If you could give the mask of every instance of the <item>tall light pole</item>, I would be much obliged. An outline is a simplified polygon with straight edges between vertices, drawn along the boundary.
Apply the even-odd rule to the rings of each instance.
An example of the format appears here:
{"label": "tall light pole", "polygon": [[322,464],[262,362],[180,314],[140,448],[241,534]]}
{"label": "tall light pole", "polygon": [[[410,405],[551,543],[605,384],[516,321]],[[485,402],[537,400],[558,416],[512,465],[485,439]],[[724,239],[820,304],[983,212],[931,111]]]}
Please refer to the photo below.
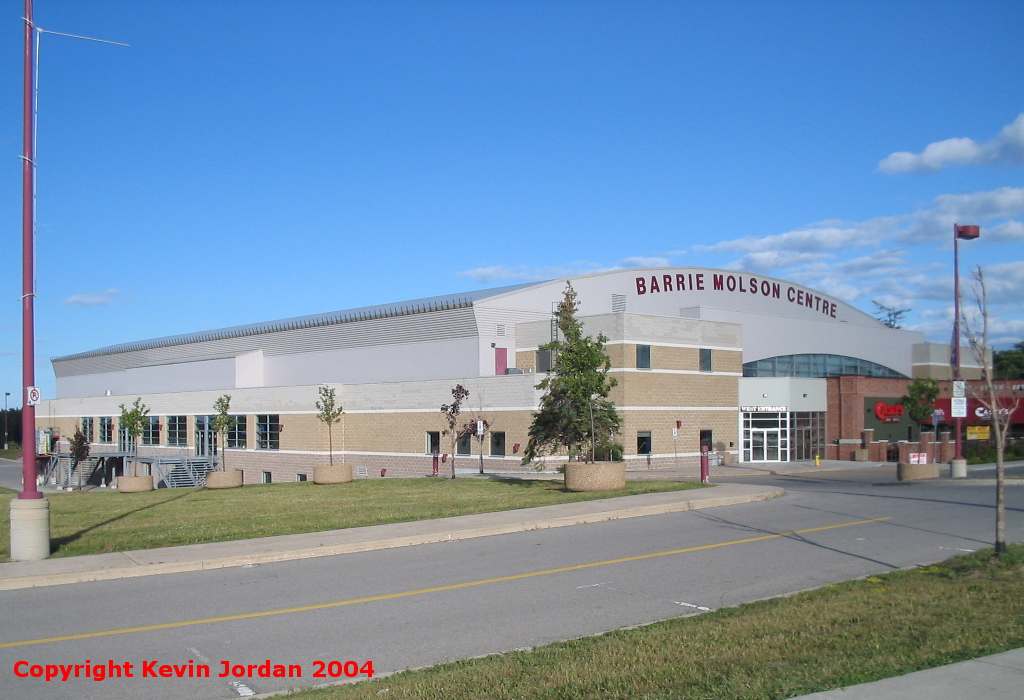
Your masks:
{"label": "tall light pole", "polygon": [[22,263],[22,372],[23,376],[22,417],[22,460],[23,486],[16,499],[10,500],[10,556],[12,560],[36,560],[48,557],[50,552],[49,503],[42,495],[37,486],[37,460],[35,438],[35,405],[38,399],[34,375],[34,297],[35,293],[34,260],[34,191],[35,159],[33,129],[33,11],[32,0],[25,0],[24,6],[23,138],[22,168],[23,172],[22,203],[23,208],[22,225],[23,256]]}
{"label": "tall light pole", "polygon": [[[954,321],[953,340],[951,349],[953,362],[953,378],[954,382],[962,381],[960,344],[961,296],[959,274],[958,242],[961,238],[967,240],[977,239],[980,235],[980,227],[976,225],[959,225],[954,223],[953,230],[954,256]],[[955,454],[951,466],[951,477],[966,477],[966,462],[963,458],[962,451],[962,416],[958,414],[954,416],[955,428]],[[955,401],[951,400],[951,407]]]}
{"label": "tall light pole", "polygon": [[8,437],[9,433],[8,428],[8,397],[10,396],[10,392],[5,392],[4,395],[5,400],[4,417],[4,426],[3,449],[7,450],[8,444]]}

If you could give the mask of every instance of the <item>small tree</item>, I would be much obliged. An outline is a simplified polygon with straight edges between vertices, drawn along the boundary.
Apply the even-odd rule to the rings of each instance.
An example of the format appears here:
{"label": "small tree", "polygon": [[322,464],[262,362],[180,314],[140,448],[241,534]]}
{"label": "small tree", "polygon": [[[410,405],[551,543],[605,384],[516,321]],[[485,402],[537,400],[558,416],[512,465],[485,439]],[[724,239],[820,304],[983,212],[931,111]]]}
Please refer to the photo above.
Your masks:
{"label": "small tree", "polygon": [[600,333],[596,340],[583,335],[582,325],[575,316],[579,306],[576,292],[568,282],[563,297],[556,310],[556,322],[561,338],[539,347],[543,351],[554,351],[555,357],[551,374],[538,384],[536,388],[545,390],[538,411],[534,414],[522,463],[526,464],[543,454],[565,448],[570,458],[583,454],[594,462],[598,443],[605,443],[604,436],[617,432],[620,422],[613,403],[607,398],[617,382],[607,376],[611,363],[604,349],[607,338]]}
{"label": "small tree", "polygon": [[935,402],[939,393],[939,386],[937,380],[925,378],[916,378],[907,385],[906,393],[899,401],[911,419],[920,424],[930,421],[934,411]]}
{"label": "small tree", "polygon": [[221,459],[220,461],[222,470],[226,472],[227,437],[227,433],[235,427],[236,421],[233,417],[229,415],[231,395],[222,395],[214,402],[214,410],[215,414],[212,421],[212,426],[217,434],[220,436],[221,453]]}
{"label": "small tree", "polygon": [[1014,348],[1001,351],[994,351],[994,362],[995,378],[998,380],[1017,380],[1024,379],[1024,341],[1015,344]]}
{"label": "small tree", "polygon": [[147,417],[149,413],[149,408],[141,402],[141,397],[137,397],[130,408],[126,407],[124,403],[119,405],[121,412],[119,419],[119,428],[126,431],[131,439],[131,448],[132,456],[135,456],[137,445],[145,427]]}
{"label": "small tree", "polygon": [[874,317],[887,327],[895,329],[900,329],[902,320],[910,311],[910,309],[900,309],[884,305],[877,301],[873,300],[872,303],[876,309]]}
{"label": "small tree", "polygon": [[329,462],[333,467],[333,438],[332,433],[333,425],[339,422],[344,412],[343,408],[340,404],[336,404],[336,396],[335,389],[327,385],[319,387],[319,400],[315,403],[318,410],[317,416],[319,420],[327,425],[329,436]]}
{"label": "small tree", "polygon": [[[466,433],[468,424],[459,429],[459,421],[462,403],[471,393],[462,384],[457,384],[451,391],[453,399],[452,404],[443,404],[440,409],[444,423],[447,427],[440,433],[444,436],[448,436],[451,446],[451,478],[455,480],[455,462],[458,443],[461,438],[470,433]],[[472,430],[475,431],[475,423]]]}
{"label": "small tree", "polygon": [[993,383],[993,369],[988,348],[989,313],[984,275],[981,267],[977,266],[973,274],[974,283],[973,294],[978,314],[976,322],[972,324],[962,315],[967,341],[982,370],[983,387],[978,391],[970,391],[988,413],[996,449],[996,519],[995,550],[997,554],[1004,554],[1007,550],[1005,535],[1005,448],[1012,416],[1022,402],[1015,392],[1008,398],[998,396]]}
{"label": "small tree", "polygon": [[[69,442],[69,450],[72,461],[72,470],[76,469],[80,464],[88,459],[90,452],[90,446],[86,437],[79,427]],[[80,470],[79,475],[79,488],[81,489],[82,476]]]}

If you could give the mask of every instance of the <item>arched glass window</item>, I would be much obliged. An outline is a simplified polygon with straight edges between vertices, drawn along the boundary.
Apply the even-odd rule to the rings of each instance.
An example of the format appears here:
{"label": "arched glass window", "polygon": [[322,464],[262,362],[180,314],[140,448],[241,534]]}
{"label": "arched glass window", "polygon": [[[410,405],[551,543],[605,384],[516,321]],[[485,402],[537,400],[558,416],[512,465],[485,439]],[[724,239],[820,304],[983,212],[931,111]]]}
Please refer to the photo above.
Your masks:
{"label": "arched glass window", "polygon": [[807,377],[860,376],[904,379],[906,376],[892,369],[873,362],[853,357],[828,354],[796,354],[767,358],[743,364],[744,377]]}

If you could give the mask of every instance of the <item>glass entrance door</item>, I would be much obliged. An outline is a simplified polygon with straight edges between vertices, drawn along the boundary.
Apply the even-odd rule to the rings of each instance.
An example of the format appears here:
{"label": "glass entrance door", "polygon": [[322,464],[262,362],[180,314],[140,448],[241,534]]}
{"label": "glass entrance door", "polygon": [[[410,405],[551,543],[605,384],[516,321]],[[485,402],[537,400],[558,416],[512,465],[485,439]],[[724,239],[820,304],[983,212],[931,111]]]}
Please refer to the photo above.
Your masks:
{"label": "glass entrance door", "polygon": [[742,454],[742,462],[789,462],[789,414],[785,412],[743,413]]}
{"label": "glass entrance door", "polygon": [[780,461],[780,431],[777,429],[751,429],[751,450],[750,461],[755,462],[775,462]]}

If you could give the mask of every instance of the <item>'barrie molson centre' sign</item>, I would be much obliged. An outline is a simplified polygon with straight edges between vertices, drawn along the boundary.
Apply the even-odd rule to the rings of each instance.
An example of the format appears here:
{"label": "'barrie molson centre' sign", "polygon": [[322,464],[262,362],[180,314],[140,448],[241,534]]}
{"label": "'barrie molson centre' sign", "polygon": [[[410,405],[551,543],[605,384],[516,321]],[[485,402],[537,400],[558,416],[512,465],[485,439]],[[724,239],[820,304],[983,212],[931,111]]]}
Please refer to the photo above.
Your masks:
{"label": "'barrie molson centre' sign", "polygon": [[811,292],[789,284],[750,275],[717,273],[694,273],[690,272],[635,277],[636,295],[641,295],[691,291],[716,291],[750,295],[780,300],[787,303],[814,310],[832,318],[836,318],[836,303]]}

